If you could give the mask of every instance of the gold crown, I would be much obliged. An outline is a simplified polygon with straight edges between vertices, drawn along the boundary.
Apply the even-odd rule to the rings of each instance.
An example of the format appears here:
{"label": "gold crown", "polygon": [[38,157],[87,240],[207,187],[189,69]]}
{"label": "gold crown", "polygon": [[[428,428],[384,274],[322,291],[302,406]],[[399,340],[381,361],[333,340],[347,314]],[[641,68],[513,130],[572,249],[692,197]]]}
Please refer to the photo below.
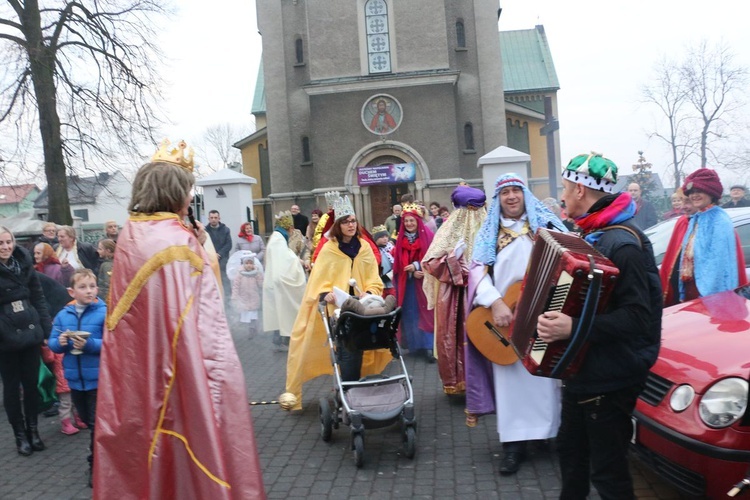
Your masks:
{"label": "gold crown", "polygon": [[413,203],[405,203],[402,207],[402,217],[408,213],[417,214],[421,219],[424,215],[424,208],[420,205]]}
{"label": "gold crown", "polygon": [[193,148],[188,148],[185,141],[180,141],[177,146],[177,148],[170,149],[170,140],[165,138],[161,143],[159,148],[152,157],[151,162],[165,162],[177,165],[192,173],[194,164],[194,153]]}
{"label": "gold crown", "polygon": [[387,227],[384,225],[379,225],[372,228],[372,234],[374,235],[380,232],[387,232]]}

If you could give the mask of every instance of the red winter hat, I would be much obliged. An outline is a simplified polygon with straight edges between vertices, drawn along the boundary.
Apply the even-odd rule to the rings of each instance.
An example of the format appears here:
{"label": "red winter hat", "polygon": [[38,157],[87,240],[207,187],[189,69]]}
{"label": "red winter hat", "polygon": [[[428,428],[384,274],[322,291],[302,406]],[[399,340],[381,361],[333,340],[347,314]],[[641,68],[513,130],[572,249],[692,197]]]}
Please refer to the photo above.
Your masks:
{"label": "red winter hat", "polygon": [[685,194],[688,195],[695,190],[703,192],[715,199],[720,199],[723,193],[723,187],[716,171],[708,168],[701,168],[696,171],[688,175],[682,188]]}

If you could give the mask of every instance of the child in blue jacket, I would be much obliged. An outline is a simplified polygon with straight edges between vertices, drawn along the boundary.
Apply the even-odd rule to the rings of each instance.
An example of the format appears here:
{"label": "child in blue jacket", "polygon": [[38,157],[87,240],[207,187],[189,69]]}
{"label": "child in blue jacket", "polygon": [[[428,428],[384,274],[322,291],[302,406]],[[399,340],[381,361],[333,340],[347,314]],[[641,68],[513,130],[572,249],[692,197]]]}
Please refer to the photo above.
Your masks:
{"label": "child in blue jacket", "polygon": [[[63,364],[66,379],[71,390],[71,397],[79,415],[91,432],[91,451],[93,447],[93,442],[100,356],[106,311],[106,303],[97,297],[97,278],[90,269],[79,268],[73,273],[68,291],[74,300],[63,308],[54,318],[52,333],[48,343],[50,349],[57,353],[64,353]],[[91,469],[93,462],[93,450],[88,456],[89,467],[89,486],[91,486]],[[82,332],[89,332],[89,336],[78,335]]]}

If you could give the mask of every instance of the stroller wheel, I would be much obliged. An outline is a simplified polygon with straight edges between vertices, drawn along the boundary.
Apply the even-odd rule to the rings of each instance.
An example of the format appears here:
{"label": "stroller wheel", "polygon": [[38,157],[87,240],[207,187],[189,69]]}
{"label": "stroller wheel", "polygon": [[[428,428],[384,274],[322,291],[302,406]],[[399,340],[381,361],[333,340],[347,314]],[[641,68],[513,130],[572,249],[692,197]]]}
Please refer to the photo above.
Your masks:
{"label": "stroller wheel", "polygon": [[410,459],[414,458],[416,451],[416,428],[410,426],[405,429],[403,438],[404,440],[404,452],[406,457]]}
{"label": "stroller wheel", "polygon": [[328,442],[331,440],[333,427],[333,417],[331,407],[327,398],[321,398],[319,401],[319,406],[320,430],[321,438],[324,442]]}
{"label": "stroller wheel", "polygon": [[362,434],[354,434],[352,438],[352,445],[354,460],[355,464],[357,468],[361,468],[363,466],[364,458],[364,442]]}

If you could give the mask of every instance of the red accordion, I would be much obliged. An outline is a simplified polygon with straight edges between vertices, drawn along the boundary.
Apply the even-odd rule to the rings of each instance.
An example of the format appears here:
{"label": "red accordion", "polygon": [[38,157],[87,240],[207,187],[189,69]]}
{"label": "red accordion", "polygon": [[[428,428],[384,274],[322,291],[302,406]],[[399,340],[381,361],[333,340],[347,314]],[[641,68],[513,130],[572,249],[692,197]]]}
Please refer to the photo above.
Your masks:
{"label": "red accordion", "polygon": [[[510,340],[526,368],[534,375],[562,379],[569,378],[579,370],[588,347],[588,337],[595,315],[603,311],[611,293],[619,271],[611,261],[578,236],[540,228],[535,241],[520,298],[515,310]],[[547,344],[537,337],[537,320],[539,315],[549,311],[558,311],[570,316],[579,318],[577,328],[568,339]]]}

